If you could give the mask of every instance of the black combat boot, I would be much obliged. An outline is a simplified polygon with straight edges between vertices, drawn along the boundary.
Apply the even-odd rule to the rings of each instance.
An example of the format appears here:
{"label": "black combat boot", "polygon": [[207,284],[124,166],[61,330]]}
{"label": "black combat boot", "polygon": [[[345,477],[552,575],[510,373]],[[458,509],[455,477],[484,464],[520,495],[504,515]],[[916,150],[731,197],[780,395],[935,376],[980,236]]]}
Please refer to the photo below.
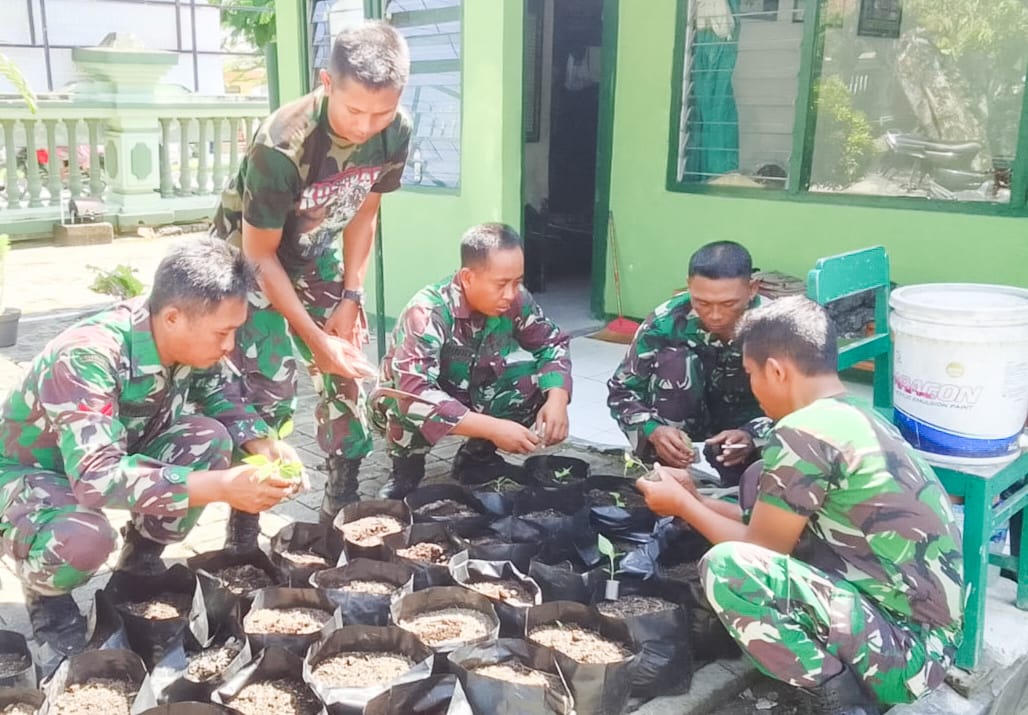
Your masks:
{"label": "black combat boot", "polygon": [[387,481],[378,492],[378,499],[402,499],[410,492],[416,488],[425,475],[425,454],[416,454],[405,457],[392,457],[392,470]]}
{"label": "black combat boot", "polygon": [[346,506],[360,500],[358,475],[362,459],[348,459],[338,455],[327,457],[327,481],[324,493],[319,516],[319,523],[330,526],[339,512]]}
{"label": "black combat boot", "polygon": [[857,677],[846,667],[842,672],[832,677],[818,686],[807,690],[810,697],[807,704],[811,715],[880,715],[876,702],[868,696]]}
{"label": "black combat boot", "polygon": [[258,537],[260,532],[259,519],[259,514],[253,514],[235,509],[231,509],[226,532],[225,549],[237,553],[245,553],[258,550]]}
{"label": "black combat boot", "polygon": [[168,566],[160,559],[165,545],[152,540],[140,533],[133,523],[129,522],[121,530],[124,541],[117,563],[113,570],[125,572],[140,576],[154,576],[165,572]]}
{"label": "black combat boot", "polygon": [[496,445],[488,440],[477,438],[470,438],[459,448],[454,458],[452,476],[456,481],[467,484],[481,484],[506,475],[510,469],[510,465],[498,454]]}
{"label": "black combat boot", "polygon": [[[60,657],[75,655],[85,649],[86,644],[87,622],[70,593],[54,596],[41,595],[31,591],[23,586],[23,590],[25,601],[36,642],[45,651],[47,647]],[[43,659],[50,660],[48,653]]]}

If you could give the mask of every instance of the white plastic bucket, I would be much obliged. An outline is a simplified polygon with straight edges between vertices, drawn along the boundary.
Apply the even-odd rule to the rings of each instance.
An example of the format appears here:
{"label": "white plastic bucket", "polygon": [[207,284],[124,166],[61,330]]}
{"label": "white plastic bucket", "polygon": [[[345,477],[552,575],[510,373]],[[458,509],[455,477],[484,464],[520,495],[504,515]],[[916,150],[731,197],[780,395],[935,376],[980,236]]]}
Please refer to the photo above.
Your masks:
{"label": "white plastic bucket", "polygon": [[890,302],[892,309],[890,321],[894,344],[894,391],[895,422],[906,439],[935,464],[1001,463],[1015,456],[1028,409],[1028,289],[996,285],[947,283],[906,286],[892,292]]}

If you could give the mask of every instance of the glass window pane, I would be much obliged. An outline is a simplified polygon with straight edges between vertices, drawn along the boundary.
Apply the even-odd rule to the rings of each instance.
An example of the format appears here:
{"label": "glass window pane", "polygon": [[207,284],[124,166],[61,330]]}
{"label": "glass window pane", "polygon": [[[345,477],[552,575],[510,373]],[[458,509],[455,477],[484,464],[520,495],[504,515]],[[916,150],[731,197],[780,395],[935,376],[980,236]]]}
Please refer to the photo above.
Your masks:
{"label": "glass window pane", "polygon": [[821,77],[814,91],[817,115],[810,191],[919,197],[936,200],[1008,203],[1010,199],[1010,171],[1016,148],[1028,51],[1028,0],[963,0],[943,3],[938,0],[823,0],[821,13],[826,38]]}
{"label": "glass window pane", "polygon": [[677,174],[679,181],[776,189],[785,188],[793,140],[797,86],[803,30],[801,0],[689,0],[684,48],[683,94]]}

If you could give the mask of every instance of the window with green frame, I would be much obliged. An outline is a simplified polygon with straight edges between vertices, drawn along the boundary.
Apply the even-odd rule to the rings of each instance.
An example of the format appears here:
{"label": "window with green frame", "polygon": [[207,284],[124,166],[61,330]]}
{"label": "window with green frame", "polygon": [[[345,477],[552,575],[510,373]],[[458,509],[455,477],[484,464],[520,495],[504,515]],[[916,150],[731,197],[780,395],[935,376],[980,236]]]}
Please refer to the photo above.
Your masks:
{"label": "window with green frame", "polygon": [[411,50],[411,76],[401,102],[411,113],[414,129],[403,179],[404,187],[416,186],[455,190],[460,187],[460,155],[462,72],[462,0],[387,0],[383,9],[384,17],[406,37]]}
{"label": "window with green frame", "polygon": [[953,208],[996,213],[1025,213],[1028,118],[1024,116],[1028,38],[1028,0],[679,0],[669,186],[672,190],[737,192],[745,196],[789,197],[901,206]]}

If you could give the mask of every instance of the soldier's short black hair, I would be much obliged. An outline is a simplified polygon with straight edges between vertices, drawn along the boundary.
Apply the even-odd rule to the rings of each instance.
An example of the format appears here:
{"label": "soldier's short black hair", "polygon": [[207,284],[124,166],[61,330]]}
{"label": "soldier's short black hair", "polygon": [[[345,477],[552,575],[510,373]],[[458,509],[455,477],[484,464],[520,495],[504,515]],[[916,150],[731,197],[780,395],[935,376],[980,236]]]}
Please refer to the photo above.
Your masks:
{"label": "soldier's short black hair", "polygon": [[367,21],[343,30],[335,37],[327,71],[335,79],[350,78],[370,89],[403,89],[408,82],[410,70],[410,53],[406,40],[397,30],[384,21]]}
{"label": "soldier's short black hair", "polygon": [[482,223],[469,228],[462,237],[460,250],[461,256],[461,267],[468,267],[484,263],[493,250],[502,250],[523,249],[522,241],[518,233],[511,226],[501,223]]}
{"label": "soldier's short black hair", "polygon": [[752,273],[752,258],[747,249],[737,242],[731,241],[717,241],[705,245],[698,249],[691,257],[689,262],[688,273],[689,278],[696,276],[715,280],[740,278],[750,280]]}
{"label": "soldier's short black hair", "polygon": [[226,299],[246,299],[247,293],[256,287],[255,269],[237,248],[220,239],[206,237],[182,243],[171,249],[157,268],[149,298],[150,312],[155,315],[168,306],[174,306],[191,316],[211,314]]}
{"label": "soldier's short black hair", "polygon": [[736,331],[736,340],[740,344],[744,356],[760,366],[764,365],[769,358],[788,358],[806,376],[822,375],[837,372],[838,349],[836,329],[827,312],[823,307],[803,296],[790,296],[746,312],[741,319]]}

